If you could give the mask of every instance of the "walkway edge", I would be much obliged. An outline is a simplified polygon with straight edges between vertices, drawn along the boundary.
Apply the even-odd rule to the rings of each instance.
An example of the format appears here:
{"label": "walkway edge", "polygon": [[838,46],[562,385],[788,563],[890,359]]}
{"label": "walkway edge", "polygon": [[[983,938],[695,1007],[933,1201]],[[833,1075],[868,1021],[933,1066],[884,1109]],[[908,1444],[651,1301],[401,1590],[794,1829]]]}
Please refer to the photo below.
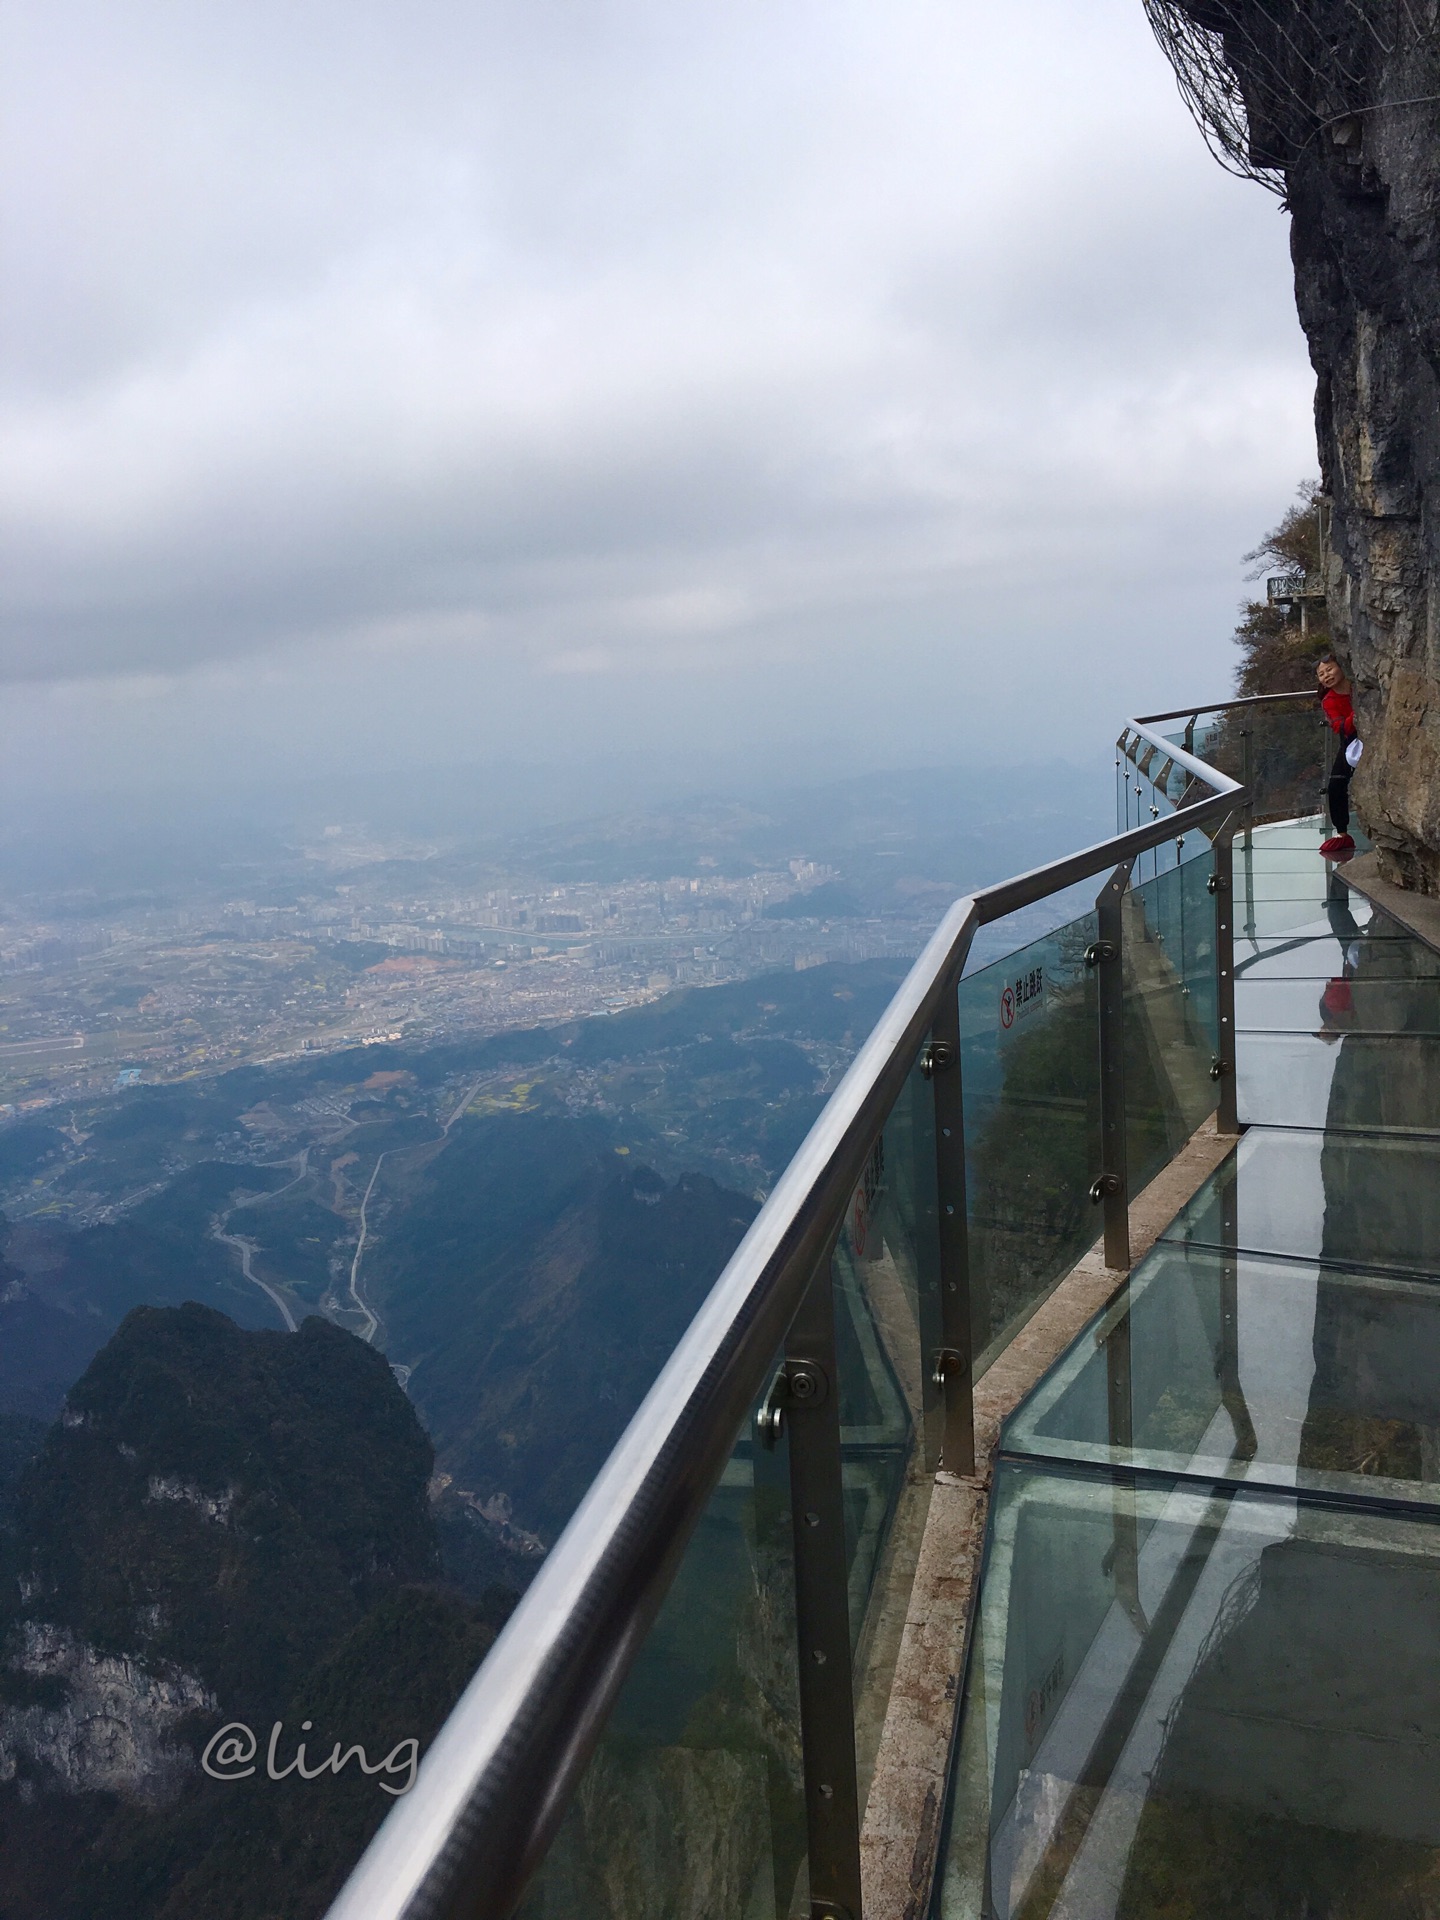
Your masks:
{"label": "walkway edge", "polygon": [[[1090,1319],[1110,1302],[1128,1276],[1103,1265],[1103,1238],[1078,1262],[975,1385],[977,1475],[967,1479],[941,1472],[936,1476],[862,1829],[861,1851],[864,1920],[921,1920],[928,1910],[943,1817],[948,1765],[987,1521],[991,1477],[1002,1425]],[[1132,1257],[1137,1265],[1176,1215],[1236,1146],[1234,1137],[1218,1135],[1213,1118],[1205,1122],[1129,1208]]]}
{"label": "walkway edge", "polygon": [[1373,852],[1356,856],[1338,869],[1345,884],[1360,893],[1417,939],[1434,951],[1440,954],[1440,899],[1401,889],[1384,880],[1379,873],[1378,858]]}

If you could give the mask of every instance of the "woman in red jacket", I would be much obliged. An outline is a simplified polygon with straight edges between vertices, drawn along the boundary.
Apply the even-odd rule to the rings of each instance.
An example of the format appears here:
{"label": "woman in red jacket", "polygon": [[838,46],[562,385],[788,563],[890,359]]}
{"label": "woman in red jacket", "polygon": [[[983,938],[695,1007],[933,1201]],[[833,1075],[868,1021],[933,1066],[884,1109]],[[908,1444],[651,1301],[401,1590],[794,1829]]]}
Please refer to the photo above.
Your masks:
{"label": "woman in red jacket", "polygon": [[1327,788],[1328,807],[1335,834],[1322,843],[1319,850],[1324,857],[1343,856],[1354,852],[1354,841],[1348,830],[1350,821],[1349,786],[1354,767],[1347,755],[1352,742],[1357,740],[1352,699],[1352,685],[1340,664],[1333,655],[1326,655],[1317,664],[1316,671],[1320,689],[1320,703],[1331,728],[1339,737],[1340,745]]}

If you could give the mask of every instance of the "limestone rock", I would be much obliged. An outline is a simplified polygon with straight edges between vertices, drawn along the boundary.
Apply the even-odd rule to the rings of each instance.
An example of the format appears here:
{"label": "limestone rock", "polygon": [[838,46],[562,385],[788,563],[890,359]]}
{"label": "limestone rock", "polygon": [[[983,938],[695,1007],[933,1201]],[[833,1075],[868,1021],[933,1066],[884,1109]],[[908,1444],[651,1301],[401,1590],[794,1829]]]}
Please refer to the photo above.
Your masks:
{"label": "limestone rock", "polygon": [[215,1712],[215,1698],[199,1681],[175,1667],[153,1672],[127,1654],[103,1654],[64,1628],[28,1621],[19,1630],[20,1643],[9,1663],[11,1672],[37,1682],[35,1703],[0,1708],[0,1782],[30,1777],[72,1793],[101,1791],[140,1805],[162,1805],[173,1799],[195,1768],[194,1754],[175,1735],[188,1714]]}
{"label": "limestone rock", "polygon": [[[1354,786],[1355,810],[1376,844],[1384,876],[1403,886],[1440,894],[1440,296],[1440,26],[1433,0],[1378,0],[1361,7],[1339,0],[1145,0],[1158,27],[1181,18],[1237,83],[1254,170],[1284,186],[1290,211],[1297,305],[1317,377],[1316,414],[1321,473],[1335,510],[1328,587],[1333,631],[1356,686],[1358,724],[1366,749]],[[1217,146],[1213,108],[1198,115]]]}

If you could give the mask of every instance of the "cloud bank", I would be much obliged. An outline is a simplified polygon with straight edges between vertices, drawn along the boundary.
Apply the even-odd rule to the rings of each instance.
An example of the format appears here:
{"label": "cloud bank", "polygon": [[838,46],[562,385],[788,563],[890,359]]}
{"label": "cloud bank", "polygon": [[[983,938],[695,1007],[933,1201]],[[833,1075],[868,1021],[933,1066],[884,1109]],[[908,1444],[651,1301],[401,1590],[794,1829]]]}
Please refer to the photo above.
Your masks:
{"label": "cloud bank", "polygon": [[[1312,462],[1309,376],[1290,304],[1284,230],[1270,203],[1212,168],[1132,0],[846,4],[745,0],[721,9],[648,0],[259,4],[23,0],[1,27],[0,662],[14,726],[60,761],[122,762],[106,720],[157,750],[237,725],[274,750],[385,730],[408,752],[462,750],[445,718],[461,688],[494,733],[540,750],[555,727],[739,726],[777,671],[792,703],[817,676],[887,660],[875,725],[898,741],[902,706],[945,657],[994,717],[1009,697],[989,655],[1007,631],[1053,686],[1089,700],[1099,643],[1128,674],[1160,626],[1205,622],[1204,672],[1223,675],[1223,613],[1236,588],[1234,560]],[[654,692],[699,677],[704,695]]]}

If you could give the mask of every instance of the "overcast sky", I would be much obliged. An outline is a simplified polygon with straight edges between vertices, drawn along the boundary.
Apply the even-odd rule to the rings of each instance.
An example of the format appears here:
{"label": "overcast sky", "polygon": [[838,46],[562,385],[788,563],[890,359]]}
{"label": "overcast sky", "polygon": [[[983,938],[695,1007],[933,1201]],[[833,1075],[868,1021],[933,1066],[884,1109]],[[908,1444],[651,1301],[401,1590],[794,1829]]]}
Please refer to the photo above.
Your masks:
{"label": "overcast sky", "polygon": [[816,770],[955,759],[1095,752],[1129,712],[1228,689],[1241,559],[1314,467],[1310,372],[1292,308],[1286,223],[1270,196],[1219,171],[1188,119],[1135,0],[725,0],[223,0],[13,0],[0,17],[0,595],[6,792],[372,764],[670,754]]}

